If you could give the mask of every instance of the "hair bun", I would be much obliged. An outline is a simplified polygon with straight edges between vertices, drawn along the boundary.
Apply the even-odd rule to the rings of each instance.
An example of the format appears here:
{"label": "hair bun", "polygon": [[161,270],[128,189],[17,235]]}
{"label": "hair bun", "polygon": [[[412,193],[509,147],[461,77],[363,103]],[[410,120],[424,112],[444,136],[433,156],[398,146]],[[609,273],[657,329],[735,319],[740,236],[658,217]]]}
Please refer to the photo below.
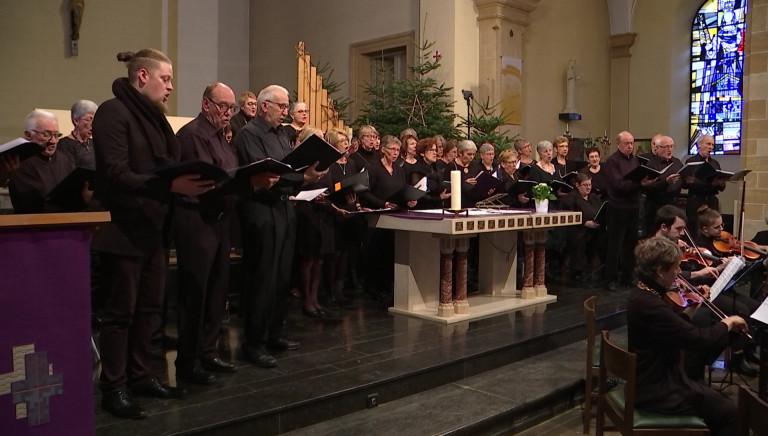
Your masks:
{"label": "hair bun", "polygon": [[121,52],[117,54],[117,60],[121,62],[129,62],[134,56],[134,52]]}

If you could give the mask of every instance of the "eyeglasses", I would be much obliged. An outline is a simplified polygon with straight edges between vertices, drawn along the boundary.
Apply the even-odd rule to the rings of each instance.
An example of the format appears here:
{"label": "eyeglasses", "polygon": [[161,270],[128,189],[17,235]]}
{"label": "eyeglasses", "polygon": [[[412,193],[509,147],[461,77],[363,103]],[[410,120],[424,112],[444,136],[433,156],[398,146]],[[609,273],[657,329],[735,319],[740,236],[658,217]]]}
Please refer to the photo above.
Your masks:
{"label": "eyeglasses", "polygon": [[43,141],[50,141],[54,136],[57,140],[63,136],[64,135],[60,132],[56,131],[40,131],[32,129],[31,131],[37,133]]}
{"label": "eyeglasses", "polygon": [[282,111],[288,110],[289,104],[285,103],[277,103],[273,101],[269,100],[264,100],[270,103],[274,104]]}
{"label": "eyeglasses", "polygon": [[208,97],[205,97],[207,100],[217,106],[221,112],[233,111],[238,107],[234,104],[229,104],[222,102],[217,102]]}
{"label": "eyeglasses", "polygon": [[257,102],[251,101],[245,103],[245,106],[250,106],[252,107],[257,106]]}

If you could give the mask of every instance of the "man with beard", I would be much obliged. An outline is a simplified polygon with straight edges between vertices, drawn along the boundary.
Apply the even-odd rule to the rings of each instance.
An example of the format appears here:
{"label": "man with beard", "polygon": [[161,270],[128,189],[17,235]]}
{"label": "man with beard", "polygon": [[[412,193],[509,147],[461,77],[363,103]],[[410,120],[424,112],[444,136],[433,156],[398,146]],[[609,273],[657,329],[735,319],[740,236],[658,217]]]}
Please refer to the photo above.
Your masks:
{"label": "man with beard", "polygon": [[154,168],[178,162],[180,157],[180,148],[173,131],[165,116],[167,100],[172,90],[173,69],[169,57],[156,49],[144,49],[134,53],[118,53],[118,60],[127,63],[129,77],[116,79],[111,88],[116,97],[103,103],[96,112],[93,122],[93,132],[96,154],[96,197],[111,214],[112,221],[102,226],[93,239],[93,248],[99,253],[103,289],[106,295],[100,338],[102,369],[100,380],[103,408],[117,417],[137,419],[147,417],[144,411],[133,399],[129,387],[133,394],[161,398],[178,398],[186,392],[182,389],[167,386],[153,375],[149,340],[159,321],[163,299],[166,269],[166,247],[170,207],[174,193],[185,195],[198,195],[214,188],[213,181],[201,179],[197,174],[180,175],[170,180],[153,175]]}

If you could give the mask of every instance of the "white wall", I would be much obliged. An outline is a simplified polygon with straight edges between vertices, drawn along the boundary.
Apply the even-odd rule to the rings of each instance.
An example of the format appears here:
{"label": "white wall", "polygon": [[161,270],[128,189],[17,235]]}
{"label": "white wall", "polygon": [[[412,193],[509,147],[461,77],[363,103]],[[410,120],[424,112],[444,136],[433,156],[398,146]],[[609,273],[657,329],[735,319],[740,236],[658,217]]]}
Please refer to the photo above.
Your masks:
{"label": "white wall", "polygon": [[193,2],[181,1],[178,5],[178,60],[175,67],[179,115],[194,117],[199,113],[203,90],[210,82],[219,81],[227,84],[234,90],[236,97],[241,92],[248,89],[248,50],[249,0],[198,0]]}

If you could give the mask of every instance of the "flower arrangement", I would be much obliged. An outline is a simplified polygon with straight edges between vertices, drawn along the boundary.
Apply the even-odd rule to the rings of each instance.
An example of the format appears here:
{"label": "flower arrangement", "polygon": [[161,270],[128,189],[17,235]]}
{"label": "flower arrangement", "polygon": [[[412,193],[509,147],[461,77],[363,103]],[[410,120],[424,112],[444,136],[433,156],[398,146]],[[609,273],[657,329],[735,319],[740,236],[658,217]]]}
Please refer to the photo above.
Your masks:
{"label": "flower arrangement", "polygon": [[539,183],[532,188],[533,198],[535,201],[550,200],[555,200],[558,198],[554,194],[552,188],[548,184],[544,183]]}

